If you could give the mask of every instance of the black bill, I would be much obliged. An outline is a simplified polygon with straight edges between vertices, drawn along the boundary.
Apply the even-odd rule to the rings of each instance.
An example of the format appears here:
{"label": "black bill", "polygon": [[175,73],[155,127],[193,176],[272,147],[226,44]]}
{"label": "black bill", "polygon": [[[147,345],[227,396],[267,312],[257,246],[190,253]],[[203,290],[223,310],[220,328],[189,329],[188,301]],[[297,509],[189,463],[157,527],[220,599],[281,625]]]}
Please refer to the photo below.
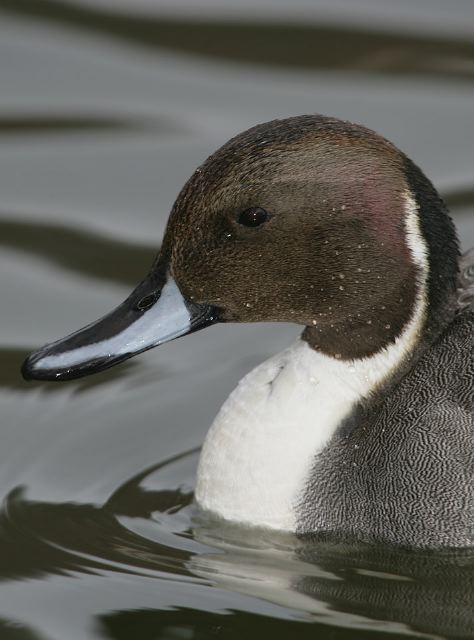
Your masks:
{"label": "black bill", "polygon": [[106,369],[135,355],[151,348],[210,325],[218,321],[217,310],[210,306],[192,303],[184,298],[173,278],[169,274],[161,275],[153,272],[142,282],[122,304],[109,314],[79,331],[46,346],[29,356],[23,364],[22,373],[25,379],[58,380],[67,380],[84,376]]}

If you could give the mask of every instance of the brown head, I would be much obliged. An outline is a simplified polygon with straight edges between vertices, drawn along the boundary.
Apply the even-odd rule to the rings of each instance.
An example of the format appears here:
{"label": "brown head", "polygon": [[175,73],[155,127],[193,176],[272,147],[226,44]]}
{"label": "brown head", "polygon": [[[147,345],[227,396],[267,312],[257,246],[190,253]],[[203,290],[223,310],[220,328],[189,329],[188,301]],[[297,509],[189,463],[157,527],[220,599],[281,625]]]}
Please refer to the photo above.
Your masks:
{"label": "brown head", "polygon": [[[179,194],[170,216],[161,251],[149,276],[116,311],[90,327],[41,350],[27,361],[24,371],[28,377],[68,378],[101,369],[152,346],[217,321],[247,322],[276,321],[295,322],[305,327],[303,336],[313,348],[342,359],[369,357],[393,342],[410,319],[422,286],[429,302],[425,331],[434,335],[448,322],[454,306],[458,254],[454,227],[434,188],[417,167],[392,144],[364,127],[322,116],[303,116],[261,124],[233,138],[198,168]],[[164,331],[163,317],[177,300],[180,295],[182,308]],[[131,346],[114,354],[110,341],[120,345],[120,335],[129,336],[133,326]],[[429,272],[422,274],[416,252],[425,252]],[[106,345],[94,354],[94,345]],[[66,354],[76,352],[72,361]],[[147,335],[140,341],[140,330]]]}

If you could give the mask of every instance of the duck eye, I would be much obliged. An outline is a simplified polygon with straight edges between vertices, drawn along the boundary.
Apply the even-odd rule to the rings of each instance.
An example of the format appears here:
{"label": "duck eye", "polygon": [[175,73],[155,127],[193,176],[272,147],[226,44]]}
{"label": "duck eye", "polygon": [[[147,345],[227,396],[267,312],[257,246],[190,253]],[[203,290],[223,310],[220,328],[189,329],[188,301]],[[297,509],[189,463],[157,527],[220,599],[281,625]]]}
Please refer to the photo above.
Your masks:
{"label": "duck eye", "polygon": [[241,212],[238,218],[238,223],[248,227],[256,227],[264,223],[268,218],[268,214],[263,208],[257,207],[251,207]]}

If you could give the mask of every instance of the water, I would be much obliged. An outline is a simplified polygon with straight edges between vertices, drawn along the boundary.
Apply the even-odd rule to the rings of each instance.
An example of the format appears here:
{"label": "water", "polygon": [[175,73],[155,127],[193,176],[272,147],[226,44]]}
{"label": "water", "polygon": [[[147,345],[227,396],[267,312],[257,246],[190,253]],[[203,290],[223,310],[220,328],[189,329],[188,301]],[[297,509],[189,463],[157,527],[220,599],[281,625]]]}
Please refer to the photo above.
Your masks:
{"label": "water", "polygon": [[195,638],[287,637],[354,638],[474,638],[472,556],[463,554],[403,552],[381,547],[302,544],[292,537],[240,531],[203,519],[191,503],[198,446],[220,405],[242,374],[291,341],[299,330],[291,326],[218,326],[162,347],[97,377],[62,385],[25,384],[18,375],[22,358],[31,350],[89,322],[115,306],[147,271],[159,244],[170,207],[182,183],[207,155],[239,130],[270,118],[317,111],[358,121],[383,132],[420,164],[449,201],[465,248],[474,245],[473,111],[474,107],[474,5],[470,2],[344,0],[312,2],[248,1],[226,6],[212,0],[174,2],[153,0],[101,0],[68,3],[57,0],[0,0],[0,184],[1,398],[0,638],[20,640]]}

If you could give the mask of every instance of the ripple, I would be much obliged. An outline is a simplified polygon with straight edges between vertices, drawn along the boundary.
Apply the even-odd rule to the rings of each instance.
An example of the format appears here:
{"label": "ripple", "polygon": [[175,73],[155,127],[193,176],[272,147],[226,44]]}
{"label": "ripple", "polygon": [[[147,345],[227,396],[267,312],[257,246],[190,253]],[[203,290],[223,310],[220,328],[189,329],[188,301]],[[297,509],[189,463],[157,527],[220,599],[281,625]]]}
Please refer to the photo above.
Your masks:
{"label": "ripple", "polygon": [[474,43],[469,39],[430,36],[426,34],[421,37],[400,33],[378,33],[375,27],[365,29],[359,24],[356,29],[342,26],[267,23],[254,24],[249,21],[192,21],[184,19],[164,19],[141,12],[134,14],[130,8],[124,13],[55,0],[0,0],[0,10],[67,26],[73,29],[93,33],[143,47],[197,54],[219,60],[284,67],[360,71],[371,73],[397,74],[466,79],[474,78]]}
{"label": "ripple", "polygon": [[[190,503],[193,494],[186,494],[178,487],[171,489],[167,488],[150,491],[141,488],[140,483],[143,473],[129,481],[102,506],[88,504],[35,502],[28,500],[26,488],[17,488],[7,496],[0,518],[0,538],[3,550],[9,552],[0,556],[0,580],[21,579],[56,574],[84,573],[106,571],[152,576],[154,572],[181,575],[191,575],[185,565],[190,556],[189,551],[180,548],[178,536],[186,535],[191,529],[191,515],[183,512],[187,509],[191,513]],[[139,535],[125,525],[128,519],[153,518],[156,524],[154,539]],[[193,465],[196,461],[192,454],[187,453],[155,466],[155,473],[171,464],[181,469],[180,462]],[[202,548],[197,542],[196,549]]]}
{"label": "ripple", "polygon": [[15,113],[0,113],[0,137],[28,136],[30,140],[32,136],[49,136],[56,134],[63,136],[68,133],[106,132],[127,131],[135,132],[139,131],[164,134],[189,132],[189,127],[180,126],[168,118],[160,118],[156,116],[152,118],[123,117],[113,114],[102,114],[76,113],[69,111],[65,113],[57,112],[40,113],[36,112],[19,114]]}
{"label": "ripple", "polygon": [[72,228],[51,223],[28,220],[20,221],[4,214],[0,216],[0,245],[19,250],[41,257],[58,266],[101,280],[106,280],[121,284],[134,285],[141,280],[148,271],[159,249],[156,245],[147,247],[104,236],[95,232]]}
{"label": "ripple", "polygon": [[448,192],[444,194],[444,198],[447,204],[451,208],[461,208],[474,206],[474,186],[468,185],[464,187],[459,187],[456,189]]}
{"label": "ripple", "polygon": [[68,503],[54,504],[27,500],[27,490],[18,488],[7,497],[0,518],[0,574],[2,580],[20,580],[51,575],[70,576],[113,573],[131,576],[214,586],[203,603],[192,608],[179,608],[173,612],[145,610],[130,612],[121,611],[101,616],[100,623],[112,638],[129,637],[116,631],[130,625],[143,631],[136,637],[151,638],[150,629],[191,629],[195,632],[207,630],[216,625],[232,637],[239,637],[239,628],[257,639],[260,627],[280,629],[281,620],[258,615],[242,599],[239,610],[223,620],[213,612],[213,597],[219,599],[221,593],[238,592],[248,598],[272,603],[305,615],[305,622],[293,620],[284,624],[302,637],[331,629],[331,638],[348,638],[346,629],[350,629],[350,638],[374,638],[386,633],[393,637],[468,638],[474,624],[472,597],[474,585],[474,556],[472,552],[416,552],[390,547],[326,541],[321,543],[299,540],[293,536],[235,526],[199,513],[193,505],[193,483],[199,451],[194,449],[159,463],[124,482],[102,506]]}

